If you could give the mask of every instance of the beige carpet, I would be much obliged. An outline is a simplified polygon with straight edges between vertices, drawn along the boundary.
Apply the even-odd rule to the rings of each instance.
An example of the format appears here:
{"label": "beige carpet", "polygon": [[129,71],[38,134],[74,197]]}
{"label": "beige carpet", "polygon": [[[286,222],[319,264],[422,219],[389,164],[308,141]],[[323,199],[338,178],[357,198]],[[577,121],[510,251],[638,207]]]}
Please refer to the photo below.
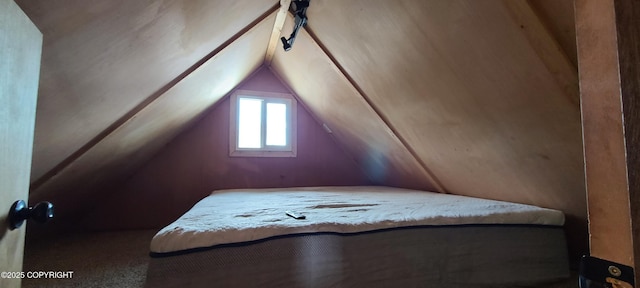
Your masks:
{"label": "beige carpet", "polygon": [[100,233],[63,235],[54,239],[33,241],[27,241],[25,249],[24,266],[23,271],[73,271],[73,279],[23,279],[22,287],[119,287],[143,287],[147,271],[149,244],[151,239],[157,230],[106,232]]}
{"label": "beige carpet", "polygon": [[[73,271],[73,279],[24,279],[22,286],[26,288],[37,287],[137,287],[143,287],[146,275],[149,259],[148,252],[150,240],[158,230],[143,230],[141,231],[128,231],[82,234],[69,234],[50,239],[27,242],[26,246],[23,271]],[[576,275],[570,279],[557,283],[552,283],[543,288],[578,288]]]}

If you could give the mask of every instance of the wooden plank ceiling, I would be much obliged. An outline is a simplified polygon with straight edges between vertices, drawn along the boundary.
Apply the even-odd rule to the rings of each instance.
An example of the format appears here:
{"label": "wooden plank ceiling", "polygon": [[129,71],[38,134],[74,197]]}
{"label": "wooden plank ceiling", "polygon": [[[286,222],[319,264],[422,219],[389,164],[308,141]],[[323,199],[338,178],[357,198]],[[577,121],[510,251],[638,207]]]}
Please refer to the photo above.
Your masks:
{"label": "wooden plank ceiling", "polygon": [[[548,6],[567,7],[556,3],[519,1],[348,1],[337,4],[331,1],[316,0],[308,11],[309,21],[306,31],[300,34],[292,52],[277,51],[272,66],[320,119],[329,125],[338,141],[348,148],[365,169],[373,167],[370,175],[385,167],[401,174],[379,182],[394,185],[419,185],[443,192],[539,205],[563,210],[567,214],[573,235],[584,235],[586,213],[577,70],[571,59],[575,49],[566,51],[557,39],[566,35],[554,33],[567,28],[546,28],[564,23],[546,22]],[[291,17],[283,30],[289,34],[293,25]],[[405,179],[423,179],[422,184]],[[378,165],[370,165],[372,159],[378,160]],[[571,18],[574,10],[566,9]]]}
{"label": "wooden plank ceiling", "polygon": [[[278,7],[273,1],[91,1],[16,1],[45,35],[37,120],[32,181],[40,184],[58,173],[152,102],[159,98],[199,64],[235,40],[254,22]],[[236,63],[232,73],[245,77],[249,74],[245,71],[255,65],[247,59]],[[218,99],[242,79],[229,79],[217,92]],[[238,56],[242,59],[249,58],[253,52]],[[251,45],[255,42],[266,45],[256,39],[250,39]],[[217,65],[230,64],[228,59]],[[264,52],[265,48],[254,47]],[[164,118],[159,114],[156,119]]]}
{"label": "wooden plank ceiling", "polygon": [[308,10],[309,24],[299,35],[291,52],[284,52],[278,41],[274,52],[273,43],[282,28],[283,37],[290,33],[293,25],[290,14],[281,28],[283,16],[277,17],[281,0],[186,1],[35,1],[17,0],[20,5],[45,35],[32,172],[32,193],[39,199],[74,190],[97,191],[91,187],[126,177],[259,66],[267,65],[288,84],[317,119],[331,130],[335,140],[351,154],[375,183],[512,201],[562,209],[571,218],[585,220],[584,180],[573,21],[573,1],[542,0],[474,1],[379,1],[361,0],[343,1],[313,0]]}
{"label": "wooden plank ceiling", "polygon": [[[585,206],[575,207],[574,200],[584,195],[579,106],[565,92],[539,55],[506,5],[499,1],[383,1],[373,4],[368,1],[349,1],[336,5],[330,1],[317,0],[309,11],[309,33],[299,36],[303,52],[293,53],[277,52],[275,70],[282,75],[306,74],[306,79],[284,78],[297,90],[315,80],[325,87],[322,96],[298,92],[304,103],[323,102],[325,107],[311,110],[340,130],[353,129],[358,131],[389,130],[433,179],[446,192],[513,201],[522,201],[549,207],[574,208],[570,212],[580,216]],[[358,93],[348,91],[333,83],[325,84],[327,69],[313,73],[322,63],[315,59],[322,54],[303,46],[305,37],[321,47],[327,59],[331,59]],[[348,111],[354,107],[342,97],[354,97],[368,103],[385,125],[377,125],[364,115],[341,122],[337,118],[323,117],[325,113],[335,113],[342,105]],[[389,145],[378,146],[369,139],[364,140],[365,145],[349,146],[353,151],[366,151],[372,155],[389,155]],[[393,164],[404,165],[411,162],[398,158]],[[367,132],[356,132],[360,136]]]}

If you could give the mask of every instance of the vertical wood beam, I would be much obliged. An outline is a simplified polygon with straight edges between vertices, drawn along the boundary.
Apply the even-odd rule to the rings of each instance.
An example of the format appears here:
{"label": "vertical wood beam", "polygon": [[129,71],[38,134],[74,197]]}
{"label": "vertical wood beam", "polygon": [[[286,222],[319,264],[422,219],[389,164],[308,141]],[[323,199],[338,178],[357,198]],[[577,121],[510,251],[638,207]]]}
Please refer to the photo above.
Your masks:
{"label": "vertical wood beam", "polygon": [[622,97],[620,83],[627,75],[619,75],[618,40],[616,36],[616,12],[614,8],[614,0],[576,0],[576,25],[584,148],[590,239],[590,251],[592,256],[634,267],[633,240],[631,232],[630,194],[627,178],[627,157],[625,143],[625,124],[630,127],[623,118]]}
{"label": "vertical wood beam", "polygon": [[277,13],[273,28],[267,48],[265,59],[264,63],[268,66],[270,65],[275,53],[275,49],[277,48],[279,41],[280,36],[281,38],[282,29],[290,6],[291,0],[280,0],[280,8]]}

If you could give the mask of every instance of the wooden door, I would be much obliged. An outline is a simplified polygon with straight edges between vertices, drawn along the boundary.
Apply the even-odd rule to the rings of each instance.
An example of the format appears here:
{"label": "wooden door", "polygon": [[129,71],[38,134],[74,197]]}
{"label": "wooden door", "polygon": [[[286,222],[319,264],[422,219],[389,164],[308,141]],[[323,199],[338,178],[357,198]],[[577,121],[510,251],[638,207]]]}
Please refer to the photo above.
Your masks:
{"label": "wooden door", "polygon": [[25,226],[12,231],[8,231],[7,218],[8,212],[13,202],[19,199],[27,200],[28,194],[34,132],[36,104],[40,62],[43,37],[41,33],[23,12],[12,0],[0,0],[0,272],[5,277],[0,277],[0,287],[20,287],[21,279],[6,278],[10,276],[19,276],[8,272],[21,272],[24,246]]}

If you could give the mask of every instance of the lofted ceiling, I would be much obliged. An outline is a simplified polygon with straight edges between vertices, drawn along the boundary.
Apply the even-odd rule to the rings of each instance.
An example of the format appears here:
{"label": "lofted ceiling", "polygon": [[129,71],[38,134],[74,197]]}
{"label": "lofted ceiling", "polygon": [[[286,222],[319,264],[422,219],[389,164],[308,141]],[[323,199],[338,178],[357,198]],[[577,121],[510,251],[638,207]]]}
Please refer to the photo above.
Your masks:
{"label": "lofted ceiling", "polygon": [[349,1],[312,0],[307,13],[309,21],[289,52],[284,52],[277,38],[290,35],[293,24],[291,15],[283,12],[277,0],[80,1],[76,0],[42,1],[16,0],[44,35],[44,40],[31,181],[31,198],[44,199],[73,193],[91,195],[99,186],[123,180],[258,68],[267,66],[287,84],[319,122],[330,128],[335,141],[349,152],[374,183],[526,203],[561,209],[572,219],[585,222],[586,216],[573,8],[572,0],[414,1],[355,0]]}

